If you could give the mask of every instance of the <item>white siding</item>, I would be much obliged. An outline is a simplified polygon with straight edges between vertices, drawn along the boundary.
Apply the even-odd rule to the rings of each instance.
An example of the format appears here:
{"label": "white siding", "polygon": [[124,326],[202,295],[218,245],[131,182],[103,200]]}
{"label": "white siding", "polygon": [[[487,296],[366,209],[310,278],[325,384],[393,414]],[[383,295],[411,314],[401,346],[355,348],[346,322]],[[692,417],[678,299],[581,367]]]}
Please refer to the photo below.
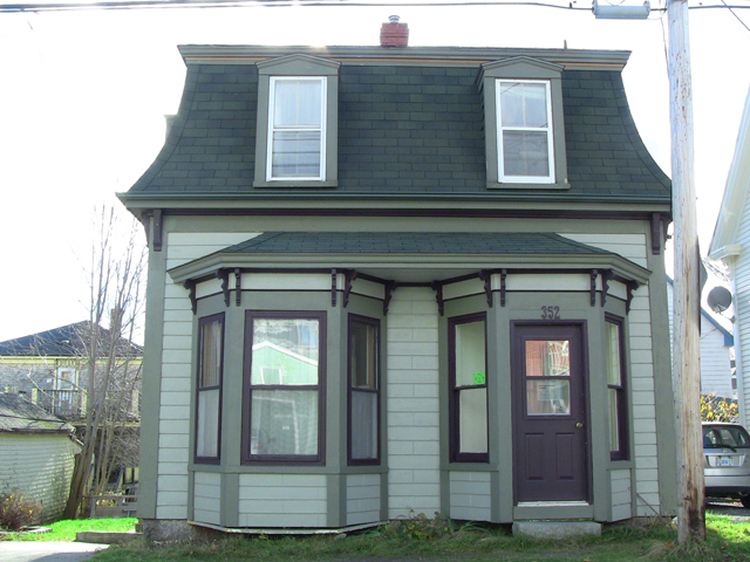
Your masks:
{"label": "white siding", "polygon": [[593,234],[589,233],[561,233],[560,235],[582,243],[618,254],[647,269],[648,265],[646,239],[645,234],[609,234],[597,233]]}
{"label": "white siding", "polygon": [[418,288],[400,288],[393,293],[388,316],[387,350],[388,425],[387,431],[389,478],[389,518],[423,513],[431,518],[440,508],[438,359],[438,316],[434,290]]}
{"label": "white siding", "polygon": [[254,528],[279,527],[327,527],[327,496],[326,477],[322,475],[306,475],[242,474],[240,478],[239,507],[239,526]]}
{"label": "white siding", "polygon": [[208,523],[218,525],[221,523],[221,475],[216,473],[196,473],[194,484],[194,512],[193,519],[197,522]]}
{"label": "white siding", "polygon": [[353,525],[380,521],[380,474],[362,474],[360,475],[349,475],[346,480],[347,488],[346,494],[347,500],[347,525]]}
{"label": "white siding", "polygon": [[48,523],[59,519],[65,507],[74,465],[74,455],[80,452],[80,446],[75,443],[66,435],[18,434],[0,433],[0,492],[17,490],[31,500],[41,504],[40,522]]}
{"label": "white siding", "polygon": [[452,519],[483,521],[491,521],[491,493],[490,474],[481,472],[462,472],[452,471],[450,475],[450,515]]}
{"label": "white siding", "polygon": [[612,509],[612,521],[617,521],[632,518],[631,504],[632,500],[631,481],[631,473],[629,469],[624,470],[615,470],[610,473],[611,485]]}

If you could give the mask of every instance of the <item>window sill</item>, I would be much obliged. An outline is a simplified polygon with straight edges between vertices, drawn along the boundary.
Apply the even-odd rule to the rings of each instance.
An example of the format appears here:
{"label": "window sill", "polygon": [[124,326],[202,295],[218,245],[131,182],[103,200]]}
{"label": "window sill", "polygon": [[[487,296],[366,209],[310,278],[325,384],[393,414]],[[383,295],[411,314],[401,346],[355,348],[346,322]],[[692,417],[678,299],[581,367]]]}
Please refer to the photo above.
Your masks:
{"label": "window sill", "polygon": [[486,185],[487,189],[499,190],[497,189],[508,190],[570,190],[570,183],[501,183],[492,181],[488,181]]}
{"label": "window sill", "polygon": [[256,181],[252,184],[254,188],[269,189],[328,189],[338,187],[338,181],[297,180],[277,180],[275,181]]}

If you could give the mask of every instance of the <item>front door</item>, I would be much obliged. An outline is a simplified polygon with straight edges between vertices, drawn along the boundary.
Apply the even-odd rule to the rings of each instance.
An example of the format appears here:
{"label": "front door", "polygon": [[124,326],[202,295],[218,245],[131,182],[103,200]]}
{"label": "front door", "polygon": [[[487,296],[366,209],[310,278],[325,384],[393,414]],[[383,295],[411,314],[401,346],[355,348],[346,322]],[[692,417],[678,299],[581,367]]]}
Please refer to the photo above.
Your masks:
{"label": "front door", "polygon": [[585,390],[585,366],[583,340],[583,326],[579,324],[516,323],[512,331],[512,355],[511,359],[513,400],[514,484],[515,502],[564,501],[588,501],[588,461]]}

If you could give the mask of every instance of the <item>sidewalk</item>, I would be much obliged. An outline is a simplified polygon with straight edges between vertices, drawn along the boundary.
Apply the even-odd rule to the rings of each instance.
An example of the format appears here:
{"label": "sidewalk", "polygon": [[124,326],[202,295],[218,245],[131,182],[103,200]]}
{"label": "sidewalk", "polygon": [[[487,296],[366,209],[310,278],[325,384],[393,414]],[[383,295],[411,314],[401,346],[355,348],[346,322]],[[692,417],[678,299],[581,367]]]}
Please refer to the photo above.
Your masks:
{"label": "sidewalk", "polygon": [[91,557],[94,552],[105,549],[109,545],[74,542],[46,542],[24,541],[1,541],[0,546],[0,561],[5,562],[81,562]]}

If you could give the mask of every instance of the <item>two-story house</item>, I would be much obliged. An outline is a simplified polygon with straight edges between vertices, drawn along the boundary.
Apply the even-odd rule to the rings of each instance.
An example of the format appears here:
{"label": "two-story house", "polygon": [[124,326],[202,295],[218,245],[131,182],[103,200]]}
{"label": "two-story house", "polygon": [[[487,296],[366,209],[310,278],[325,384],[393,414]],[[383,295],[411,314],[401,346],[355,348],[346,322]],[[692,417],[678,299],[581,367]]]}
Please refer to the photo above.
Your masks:
{"label": "two-story house", "polygon": [[629,112],[621,75],[629,53],[562,49],[188,46],[179,48],[188,69],[183,98],[162,151],[142,178],[120,198],[148,229],[150,252],[144,383],[140,514],[151,537],[175,536],[189,524],[221,530],[350,528],[417,513],[500,523],[538,519],[610,522],[641,515],[672,514],[676,506],[674,425],[663,248],[665,228],[671,217],[670,183],[645,149]]}

